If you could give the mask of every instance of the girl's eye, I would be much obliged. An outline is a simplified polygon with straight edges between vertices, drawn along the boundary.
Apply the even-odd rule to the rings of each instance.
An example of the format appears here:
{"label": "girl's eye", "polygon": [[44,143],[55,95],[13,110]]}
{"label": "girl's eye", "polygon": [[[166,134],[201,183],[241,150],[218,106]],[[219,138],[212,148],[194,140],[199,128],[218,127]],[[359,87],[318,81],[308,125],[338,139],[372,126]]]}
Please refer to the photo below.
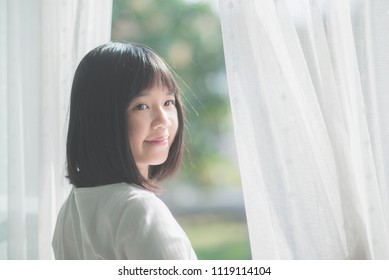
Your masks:
{"label": "girl's eye", "polygon": [[140,104],[136,106],[135,109],[138,110],[145,110],[149,107],[145,104]]}
{"label": "girl's eye", "polygon": [[164,106],[175,106],[175,101],[173,100],[169,100],[165,102]]}

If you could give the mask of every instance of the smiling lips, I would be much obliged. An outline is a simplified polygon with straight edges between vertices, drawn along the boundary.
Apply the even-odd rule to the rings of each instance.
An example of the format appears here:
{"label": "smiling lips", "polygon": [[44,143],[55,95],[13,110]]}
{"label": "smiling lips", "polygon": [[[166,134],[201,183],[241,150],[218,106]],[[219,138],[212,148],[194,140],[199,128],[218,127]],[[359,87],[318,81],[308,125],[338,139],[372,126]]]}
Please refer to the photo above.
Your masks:
{"label": "smiling lips", "polygon": [[168,136],[162,136],[164,137],[159,137],[146,140],[144,141],[149,144],[158,146],[162,145],[166,145],[168,142]]}

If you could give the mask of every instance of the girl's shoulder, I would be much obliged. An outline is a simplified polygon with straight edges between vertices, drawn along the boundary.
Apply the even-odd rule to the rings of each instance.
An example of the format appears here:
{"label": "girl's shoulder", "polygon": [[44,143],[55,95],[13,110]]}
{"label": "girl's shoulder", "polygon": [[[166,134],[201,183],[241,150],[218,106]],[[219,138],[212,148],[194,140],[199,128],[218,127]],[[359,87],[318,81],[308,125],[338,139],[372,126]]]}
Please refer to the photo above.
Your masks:
{"label": "girl's shoulder", "polygon": [[91,195],[96,195],[100,201],[100,205],[111,205],[115,208],[122,208],[122,211],[126,211],[131,213],[138,212],[148,212],[146,213],[159,212],[163,213],[169,211],[166,206],[153,192],[139,186],[133,184],[123,183],[117,183],[119,184],[114,184],[97,187],[93,190],[90,191],[94,193]]}
{"label": "girl's shoulder", "polygon": [[164,208],[166,207],[162,201],[152,192],[136,185],[125,183],[115,183],[117,184],[112,184],[88,188],[73,188],[73,192],[78,206],[82,207],[98,207],[103,208],[106,210],[120,211],[121,212],[128,208],[131,211],[149,211],[155,208]]}

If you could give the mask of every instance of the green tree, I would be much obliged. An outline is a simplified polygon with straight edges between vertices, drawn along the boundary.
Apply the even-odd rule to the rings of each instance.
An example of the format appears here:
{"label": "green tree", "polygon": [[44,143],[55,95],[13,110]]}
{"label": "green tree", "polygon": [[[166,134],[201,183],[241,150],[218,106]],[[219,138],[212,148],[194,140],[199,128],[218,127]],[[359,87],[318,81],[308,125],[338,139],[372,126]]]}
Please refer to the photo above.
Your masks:
{"label": "green tree", "polygon": [[206,188],[221,185],[239,185],[239,177],[236,164],[231,156],[226,151],[231,145],[225,144],[225,140],[232,138],[232,128],[224,69],[224,59],[219,18],[207,3],[191,3],[181,0],[114,0],[112,30],[112,40],[122,40],[144,44],[151,47],[169,63],[182,79],[182,85],[184,100],[187,110],[186,138],[188,152],[185,156],[184,164],[181,174],[181,179],[192,182],[194,185]]}

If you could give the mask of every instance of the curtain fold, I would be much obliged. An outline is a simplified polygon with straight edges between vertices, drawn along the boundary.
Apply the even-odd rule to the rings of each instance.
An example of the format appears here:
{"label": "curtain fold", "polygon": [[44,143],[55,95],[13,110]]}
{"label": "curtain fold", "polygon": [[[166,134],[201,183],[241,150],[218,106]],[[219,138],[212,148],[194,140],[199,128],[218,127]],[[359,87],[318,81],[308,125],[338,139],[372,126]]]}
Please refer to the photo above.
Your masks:
{"label": "curtain fold", "polygon": [[228,81],[248,223],[253,259],[389,259],[389,231],[387,169],[387,155],[383,154],[384,133],[388,130],[387,116],[378,106],[385,92],[378,89],[378,84],[387,83],[375,75],[384,67],[377,64],[374,38],[385,36],[389,39],[384,29],[374,29],[373,13],[384,12],[387,5],[382,1],[376,1],[373,10],[369,1],[327,0],[302,0],[294,1],[278,0],[248,1],[231,0],[219,2]]}
{"label": "curtain fold", "polygon": [[39,0],[1,0],[1,79],[2,83],[1,90],[1,163],[2,171],[0,191],[0,259],[53,259],[51,240],[57,214],[69,188],[65,178],[65,145],[68,105],[71,83],[75,68],[82,57],[91,49],[110,40],[112,0],[93,1],[89,0],[67,0],[61,1]]}

